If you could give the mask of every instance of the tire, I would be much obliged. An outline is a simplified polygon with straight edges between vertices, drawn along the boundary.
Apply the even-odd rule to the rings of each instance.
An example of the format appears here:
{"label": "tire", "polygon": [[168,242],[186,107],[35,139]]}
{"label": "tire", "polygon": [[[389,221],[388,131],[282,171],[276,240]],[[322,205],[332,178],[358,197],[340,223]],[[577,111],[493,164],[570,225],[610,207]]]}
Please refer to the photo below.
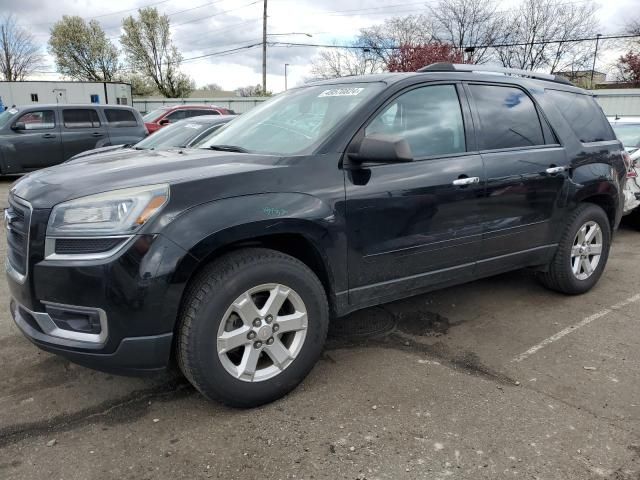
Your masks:
{"label": "tire", "polygon": [[[187,291],[179,319],[178,348],[178,363],[185,376],[207,398],[235,407],[248,408],[274,401],[291,391],[305,378],[321,355],[328,329],[329,315],[326,293],[317,276],[304,264],[295,258],[276,251],[259,248],[251,248],[232,252],[207,265],[191,283]],[[284,299],[280,309],[275,305],[267,311],[271,299]],[[277,310],[270,322],[268,312]],[[228,345],[225,336],[230,336]],[[259,327],[253,324],[259,320]],[[234,347],[241,340],[242,345]]]}
{"label": "tire", "polygon": [[[548,271],[539,273],[538,277],[543,285],[552,290],[570,295],[582,294],[590,290],[599,280],[607,263],[611,242],[611,229],[609,220],[604,210],[595,204],[585,203],[579,205],[571,215],[563,233],[554,257],[548,267]],[[586,225],[596,225],[600,230],[601,248],[599,258],[596,265],[591,267],[593,272],[589,273],[584,269],[584,263],[580,265],[580,245],[576,244],[579,232]],[[596,257],[588,254],[595,250],[596,243],[589,243],[589,249],[584,249],[585,260],[591,264]],[[579,273],[574,273],[577,259]],[[597,231],[588,229],[587,232],[594,232],[597,236]]]}

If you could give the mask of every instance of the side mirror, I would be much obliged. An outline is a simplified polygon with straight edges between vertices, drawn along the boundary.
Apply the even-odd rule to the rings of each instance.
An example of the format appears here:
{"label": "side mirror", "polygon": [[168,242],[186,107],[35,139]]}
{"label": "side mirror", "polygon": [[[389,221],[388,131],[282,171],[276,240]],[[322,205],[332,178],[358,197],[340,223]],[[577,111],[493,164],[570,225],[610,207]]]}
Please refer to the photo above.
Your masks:
{"label": "side mirror", "polygon": [[171,123],[169,119],[163,119],[159,121],[159,125],[163,126],[167,125]]}
{"label": "side mirror", "polygon": [[22,131],[26,130],[26,126],[24,122],[17,122],[12,125],[11,129],[15,131]]}
{"label": "side mirror", "polygon": [[357,153],[350,154],[350,158],[356,162],[393,163],[413,162],[414,158],[409,144],[405,138],[396,135],[382,134],[373,134],[362,139]]}

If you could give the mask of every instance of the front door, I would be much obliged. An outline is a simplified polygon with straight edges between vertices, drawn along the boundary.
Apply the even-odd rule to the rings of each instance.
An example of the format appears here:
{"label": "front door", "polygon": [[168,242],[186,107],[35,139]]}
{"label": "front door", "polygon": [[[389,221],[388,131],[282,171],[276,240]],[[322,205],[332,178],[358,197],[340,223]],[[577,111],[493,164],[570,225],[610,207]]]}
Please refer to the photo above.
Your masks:
{"label": "front door", "polygon": [[366,126],[362,135],[381,133],[403,136],[411,146],[414,162],[401,163],[353,165],[346,170],[346,211],[348,238],[349,296],[351,304],[362,305],[379,303],[385,299],[414,294],[427,287],[471,277],[483,227],[478,217],[477,204],[484,191],[482,158],[470,146],[473,137],[469,128],[471,124],[469,109],[461,86],[453,84],[432,84],[411,89],[390,100]]}
{"label": "front door", "polygon": [[[62,162],[62,149],[60,128],[56,120],[55,110],[44,109],[28,111],[22,114],[12,123],[13,129],[5,129],[0,140],[4,158],[3,173],[20,173],[53,165]],[[15,129],[18,124],[22,129]]]}
{"label": "front door", "polygon": [[487,178],[487,190],[479,205],[484,223],[483,245],[477,273],[485,275],[540,261],[544,263],[553,248],[550,244],[555,235],[554,213],[558,213],[563,189],[569,173],[566,169],[568,162],[564,149],[558,142],[546,121],[527,92],[514,85],[468,84],[477,126],[477,142],[485,165]]}
{"label": "front door", "polygon": [[101,121],[96,108],[65,107],[61,109],[61,115],[63,121],[62,128],[64,159],[66,160],[79,153],[110,144],[107,130]]}

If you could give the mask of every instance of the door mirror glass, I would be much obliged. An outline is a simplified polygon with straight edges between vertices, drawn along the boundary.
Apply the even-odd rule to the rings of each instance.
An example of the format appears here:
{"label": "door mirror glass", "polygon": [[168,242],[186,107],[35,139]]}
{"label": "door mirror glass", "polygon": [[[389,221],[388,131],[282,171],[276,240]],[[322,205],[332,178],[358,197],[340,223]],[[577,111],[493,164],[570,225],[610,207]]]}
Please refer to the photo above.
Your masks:
{"label": "door mirror glass", "polygon": [[24,122],[17,122],[11,126],[12,130],[17,131],[22,131],[26,130],[26,126]]}
{"label": "door mirror glass", "polygon": [[357,154],[350,157],[359,162],[392,163],[396,163],[409,162],[413,161],[413,155],[408,141],[403,136],[376,133],[363,138]]}
{"label": "door mirror glass", "polygon": [[159,125],[163,126],[165,125],[169,125],[167,124],[171,123],[169,119],[163,119],[159,121]]}

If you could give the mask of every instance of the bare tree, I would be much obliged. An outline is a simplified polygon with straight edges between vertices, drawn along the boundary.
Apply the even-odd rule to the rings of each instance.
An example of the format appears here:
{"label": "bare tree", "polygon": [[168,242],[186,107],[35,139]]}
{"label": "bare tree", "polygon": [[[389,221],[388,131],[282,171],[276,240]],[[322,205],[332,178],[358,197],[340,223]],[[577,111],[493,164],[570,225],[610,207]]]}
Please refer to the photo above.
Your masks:
{"label": "bare tree", "polygon": [[402,45],[423,45],[433,42],[435,39],[431,22],[425,15],[410,15],[409,16],[397,17],[386,20],[381,24],[361,29],[358,37],[356,43],[364,47],[369,50],[362,53],[367,53],[366,57],[370,58],[375,57],[379,60],[378,66],[388,64],[393,55],[395,49]]}
{"label": "bare tree", "polygon": [[328,48],[321,50],[317,56],[312,60],[311,75],[312,79],[327,79],[339,77],[370,74],[382,71],[383,65],[379,56],[367,49],[351,48]]}
{"label": "bare tree", "polygon": [[43,65],[44,58],[34,40],[34,37],[25,29],[19,26],[16,22],[15,17],[9,15],[0,20],[0,76],[3,80],[10,81],[22,81]]}
{"label": "bare tree", "polygon": [[563,2],[559,3],[554,0],[524,0],[519,7],[509,13],[505,26],[506,35],[503,42],[509,45],[497,49],[497,57],[504,66],[531,70],[545,68],[555,71],[571,68],[586,68],[590,54],[593,61],[593,45],[586,42],[575,42],[576,39],[595,36],[599,26],[596,16],[598,7],[592,3],[579,3]]}
{"label": "bare tree", "polygon": [[433,24],[433,29],[437,40],[453,45],[463,52],[465,48],[469,47],[468,63],[485,63],[491,59],[492,51],[488,46],[498,43],[504,39],[505,32],[503,15],[497,11],[497,4],[495,0],[439,0],[437,4],[428,7]]}

